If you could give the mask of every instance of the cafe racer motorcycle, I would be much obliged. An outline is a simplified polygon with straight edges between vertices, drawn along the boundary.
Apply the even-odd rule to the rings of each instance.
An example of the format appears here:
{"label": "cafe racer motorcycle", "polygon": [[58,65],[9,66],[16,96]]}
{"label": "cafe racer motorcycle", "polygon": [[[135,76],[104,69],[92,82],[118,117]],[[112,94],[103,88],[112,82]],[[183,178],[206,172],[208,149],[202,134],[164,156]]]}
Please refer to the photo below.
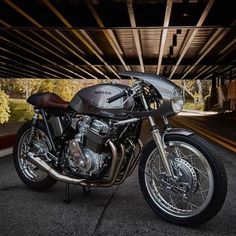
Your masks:
{"label": "cafe racer motorcycle", "polygon": [[[172,128],[167,118],[177,114],[182,110],[183,102],[182,90],[174,83],[161,76],[143,73],[129,72],[123,72],[119,75],[133,77],[135,81],[132,87],[124,85],[108,83],[95,85],[81,90],[68,103],[55,94],[51,93],[40,93],[32,95],[28,98],[27,102],[33,105],[35,113],[31,121],[24,124],[17,133],[17,139],[14,149],[14,163],[18,174],[22,181],[31,189],[40,191],[50,189],[57,181],[89,187],[108,187],[123,183],[133,172],[138,163],[139,184],[145,199],[152,209],[160,216],[166,220],[173,223],[186,226],[202,224],[214,217],[221,208],[225,200],[227,189],[227,181],[225,169],[217,157],[212,147],[203,139],[196,135],[193,131],[177,128]],[[151,138],[143,145],[139,138],[143,119],[149,120],[150,129],[145,129],[146,134],[150,132]],[[162,120],[162,128],[156,121],[157,117]]]}

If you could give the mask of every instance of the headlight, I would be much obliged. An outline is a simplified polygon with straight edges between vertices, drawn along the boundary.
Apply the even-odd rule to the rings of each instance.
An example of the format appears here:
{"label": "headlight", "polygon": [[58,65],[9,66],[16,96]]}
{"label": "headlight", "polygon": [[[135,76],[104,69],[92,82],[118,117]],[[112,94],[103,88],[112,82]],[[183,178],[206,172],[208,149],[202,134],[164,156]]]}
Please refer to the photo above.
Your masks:
{"label": "headlight", "polygon": [[181,89],[176,88],[173,92],[172,94],[171,101],[173,111],[177,114],[178,113],[182,110],[184,102],[182,93]]}

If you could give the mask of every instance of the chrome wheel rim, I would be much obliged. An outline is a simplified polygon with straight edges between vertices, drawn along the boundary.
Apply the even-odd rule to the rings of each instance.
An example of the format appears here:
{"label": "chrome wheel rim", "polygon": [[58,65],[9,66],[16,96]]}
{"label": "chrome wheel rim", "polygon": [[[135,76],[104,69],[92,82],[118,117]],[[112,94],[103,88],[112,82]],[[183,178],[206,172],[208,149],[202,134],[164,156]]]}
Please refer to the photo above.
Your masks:
{"label": "chrome wheel rim", "polygon": [[[47,177],[47,174],[41,170],[36,166],[29,161],[27,155],[28,152],[31,151],[29,145],[28,147],[28,142],[30,131],[31,130],[27,130],[21,137],[18,144],[18,151],[17,156],[20,169],[22,174],[29,180],[34,182],[38,182],[41,181]],[[35,141],[44,143],[44,146],[50,143],[48,138],[44,132],[38,129],[35,130],[34,141],[32,142],[36,142]]]}
{"label": "chrome wheel rim", "polygon": [[183,218],[191,217],[200,213],[211,201],[214,189],[214,183],[213,174],[210,166],[203,154],[191,145],[184,142],[176,141],[173,141],[166,143],[169,157],[171,156],[176,158],[171,158],[172,167],[175,165],[175,160],[178,160],[178,165],[182,158],[182,169],[180,173],[188,172],[189,180],[186,184],[190,185],[190,183],[197,181],[197,185],[192,185],[188,192],[175,191],[176,184],[174,183],[168,185],[168,189],[163,183],[161,179],[164,173],[164,169],[159,155],[157,149],[154,149],[147,159],[145,170],[145,183],[149,194],[153,201],[161,210],[170,215]]}

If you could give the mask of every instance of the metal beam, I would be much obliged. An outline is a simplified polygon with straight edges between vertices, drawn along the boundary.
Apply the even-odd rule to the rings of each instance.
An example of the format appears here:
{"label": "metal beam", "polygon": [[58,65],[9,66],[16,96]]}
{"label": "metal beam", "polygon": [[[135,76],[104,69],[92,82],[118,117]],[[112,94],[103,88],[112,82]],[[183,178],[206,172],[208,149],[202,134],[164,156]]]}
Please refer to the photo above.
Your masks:
{"label": "metal beam", "polygon": [[182,77],[181,79],[183,79],[193,70],[196,65],[198,65],[201,60],[217,45],[215,44],[218,44],[221,39],[228,33],[228,30],[225,31],[217,37],[217,38],[205,51],[194,64],[194,65],[191,66],[185,73]]}
{"label": "metal beam", "polygon": [[[27,71],[29,70],[24,69],[21,67],[15,66],[17,65],[8,64],[4,62],[1,62],[0,60],[0,64],[5,66],[7,68],[13,68],[17,70],[18,71],[22,71],[28,73],[26,74],[31,74],[31,77],[33,74],[33,77],[38,76],[38,74],[32,71]],[[0,55],[0,56],[2,59],[3,57]]]}
{"label": "metal beam", "polygon": [[[42,70],[36,68],[32,66],[23,64],[24,63],[21,63],[10,58],[7,58],[1,55],[0,54],[0,58],[2,58],[6,60],[6,59],[17,64],[21,66],[24,66],[25,68],[29,68],[31,71],[32,74],[32,71],[36,71],[37,75],[38,74],[42,73]],[[12,55],[17,56],[25,60],[27,60],[27,58],[20,56],[22,55],[17,54],[5,49],[5,50],[2,48],[0,48],[0,50],[2,49],[4,51]],[[53,75],[49,73],[48,73],[44,71],[43,72],[43,73],[47,74],[49,74],[51,76]],[[52,76],[57,77],[58,76],[54,75]],[[7,63],[6,63],[8,65],[12,65]],[[32,62],[31,60],[30,62]],[[40,76],[42,76],[41,74]]]}
{"label": "metal beam", "polygon": [[88,34],[87,32],[86,34],[86,31],[82,29],[79,30],[80,32],[84,37],[95,49],[100,55],[104,55],[104,54],[101,50],[91,38]]}
{"label": "metal beam", "polygon": [[[212,37],[206,44],[207,46],[204,51],[204,52],[199,58],[185,73],[182,77],[181,79],[183,79],[193,70],[196,65],[198,65],[201,60],[216,46],[230,30],[229,27],[228,29],[221,31],[223,30],[217,30]],[[235,24],[235,21],[234,20],[233,25]],[[228,46],[225,47],[228,48]],[[236,38],[235,41],[236,43]],[[224,51],[223,49],[222,51]]]}
{"label": "metal beam", "polygon": [[214,42],[218,37],[224,30],[225,29],[220,28],[216,30],[213,35],[209,38],[207,38],[207,39],[200,51],[199,50],[198,54],[201,55],[209,48],[209,45],[210,47],[213,42],[214,44]]}
{"label": "metal beam", "polygon": [[236,38],[234,38],[234,40],[229,43],[226,47],[219,52],[219,54],[222,54],[230,48],[236,43]]}
{"label": "metal beam", "polygon": [[[132,29],[132,31],[136,47],[141,68],[141,71],[144,72],[145,72],[145,70],[142,55],[142,49],[140,39],[140,35],[138,30],[136,29]],[[131,26],[132,27],[136,27],[136,22],[134,14],[133,6],[133,2],[132,0],[128,0],[127,3],[127,7],[129,15]]]}
{"label": "metal beam", "polygon": [[[11,35],[19,40],[24,41],[24,43],[26,43],[32,47],[32,45],[33,44],[28,43],[28,41],[32,42],[37,45],[38,43],[39,45],[39,43],[19,30],[17,29],[12,29],[13,32],[15,32],[11,34]],[[10,29],[11,28],[13,27],[6,22],[1,19],[0,18],[0,23],[6,27]],[[33,46],[33,47],[39,50],[39,51],[43,51],[40,48],[34,45]],[[20,38],[16,35],[18,34],[24,38]],[[10,35],[11,31],[8,32],[7,30],[6,33],[7,31]],[[17,34],[15,34],[16,31]],[[27,40],[24,40],[25,39]]]}
{"label": "metal beam", "polygon": [[[13,30],[16,32],[27,39],[28,40],[29,40],[40,47],[54,55],[70,64],[74,66],[78,69],[82,71],[90,76],[95,79],[98,79],[95,76],[83,69],[75,65],[71,62],[67,60],[63,57],[54,51],[50,50],[48,47],[46,47],[38,42],[34,40],[20,31],[18,30]],[[30,32],[32,33],[38,37],[42,40],[51,45],[51,43],[43,37],[37,34],[36,32],[32,31]],[[1,20],[0,19],[0,23],[7,27],[12,27],[9,24]],[[66,45],[62,44],[61,40],[60,42],[62,45],[67,47]],[[81,78],[85,79],[84,77],[80,75]],[[70,41],[66,38],[69,42],[69,43],[73,43]],[[80,50],[78,47],[75,49]],[[94,66],[95,70],[97,69]],[[83,59],[82,57],[79,59]],[[74,53],[73,49],[72,52]],[[76,45],[73,46],[76,47]],[[56,31],[58,31],[57,29]]]}
{"label": "metal beam", "polygon": [[[221,66],[216,64],[218,63],[222,60],[228,55],[226,54],[217,59],[213,66],[209,66],[195,77],[194,79],[196,79],[202,75],[203,74],[207,72],[210,72],[218,68],[219,67]],[[227,45],[226,47],[221,50],[224,51],[226,50],[224,49],[228,47],[228,45]],[[234,60],[230,63],[232,64],[236,61]],[[213,68],[213,69],[210,68],[214,67]]]}
{"label": "metal beam", "polygon": [[[55,55],[61,59],[67,62],[68,62],[70,61],[63,59],[65,58],[61,56],[57,53],[49,49],[49,48],[44,46],[38,42],[34,40],[20,31],[18,30],[13,30],[28,40],[39,46],[45,50],[53,54],[54,55]],[[93,77],[93,75],[92,75],[88,72],[83,69],[76,66],[76,68],[77,68],[85,73],[86,73],[91,76]],[[0,24],[1,22],[4,26],[8,27],[12,27],[10,25],[5,22],[1,20],[0,19]],[[49,42],[42,37],[40,35],[40,38],[48,43],[51,43]],[[84,77],[78,74],[75,74],[78,76],[82,78],[82,79],[86,79]],[[39,36],[37,33],[36,36]],[[31,47],[34,45],[30,45]],[[72,64],[73,66],[73,63],[69,63]],[[65,69],[64,66],[63,69]],[[95,79],[97,78],[95,77],[94,77]],[[32,33],[34,33],[33,31]],[[25,43],[27,43],[26,41]],[[74,73],[73,71],[72,73]]]}
{"label": "metal beam", "polygon": [[[33,52],[33,51],[26,48],[5,38],[1,36],[0,35],[0,39],[5,41],[6,42],[15,46],[35,56],[45,61],[57,66],[62,69],[70,73],[74,74],[79,77],[84,78],[84,77],[68,69],[63,67],[60,65],[58,65],[54,62],[53,61],[42,56],[37,53]],[[67,78],[71,78],[71,76],[66,75],[68,74],[60,73],[63,75],[67,77]]]}
{"label": "metal beam", "polygon": [[[48,70],[52,71],[57,74],[63,75],[64,77],[64,74],[51,68],[44,65],[39,64],[39,63],[34,61],[34,60],[27,58],[21,55],[11,51],[2,47],[0,47],[0,51],[1,50],[12,55],[19,57],[26,61],[28,61],[40,67],[42,67]],[[54,77],[58,77],[58,75],[53,74],[46,71],[42,71],[42,73],[44,73]],[[71,79],[73,77],[69,77],[68,74],[66,77]]]}
{"label": "metal beam", "polygon": [[[161,42],[159,50],[159,54],[157,70],[157,76],[158,74],[159,76],[161,67],[163,55],[165,47],[166,38],[167,38],[168,29],[163,29],[162,32],[161,38]],[[173,0],[167,0],[165,14],[163,27],[168,27],[169,25],[170,18],[171,14],[172,4]]]}
{"label": "metal beam", "polygon": [[0,69],[0,77],[1,79],[1,74],[5,75],[6,76],[8,77],[6,78],[13,78],[11,77],[16,78],[17,78],[16,74],[7,72],[5,71],[1,71]]}
{"label": "metal beam", "polygon": [[[196,29],[194,29],[184,48],[176,64],[173,68],[171,73],[169,77],[169,79],[171,79],[177,68],[187,51],[191,45],[193,41],[199,30],[198,28]],[[207,16],[213,5],[215,1],[216,0],[209,0],[199,20],[196,26],[199,27],[202,25]]]}
{"label": "metal beam", "polygon": [[[93,77],[96,79],[98,79],[95,76],[86,71],[85,71],[81,68],[75,65],[75,64],[68,60],[63,57],[57,53],[42,45],[41,46],[47,51],[48,51],[52,54],[56,56],[65,62],[66,62],[71,65]],[[96,71],[99,73],[101,73],[100,70],[99,70],[89,62],[77,53],[72,49],[65,44],[60,40],[58,38],[58,42],[69,51],[90,66]],[[42,40],[48,42],[47,40],[40,35],[35,32],[31,32],[34,34]],[[64,39],[68,40],[71,44],[72,43],[71,41],[67,39],[64,35],[60,33],[60,35],[64,37]],[[79,76],[84,79],[84,77],[80,75]],[[58,34],[58,32],[60,31],[56,30]]]}
{"label": "metal beam", "polygon": [[[1,66],[0,67],[1,69],[5,70],[9,73],[10,73],[15,74],[13,73],[12,72],[12,70],[8,68],[7,68],[4,66],[5,67]],[[31,75],[30,75],[27,73],[17,71],[17,73],[21,74],[22,75],[26,76],[30,78],[33,76]],[[9,71],[10,71],[10,72],[9,72]]]}
{"label": "metal beam", "polygon": [[[98,69],[93,65],[77,53],[72,49],[66,46],[66,47],[69,51],[75,55],[80,59],[90,66],[96,71],[101,74],[101,71]],[[70,44],[76,48],[78,47],[62,33],[58,30],[55,31],[65,40]],[[90,76],[95,79],[96,79],[98,78],[87,71],[81,68],[74,64],[75,63],[70,62],[70,64],[74,66],[78,69],[82,71]],[[63,59],[64,61],[68,61],[69,60]],[[103,73],[102,75],[104,75]]]}
{"label": "metal beam", "polygon": [[[33,24],[39,28],[43,28],[44,27],[40,24],[29,15],[16,5],[9,0],[4,0],[7,4],[24,17],[28,20]],[[42,31],[46,33],[57,42],[63,46],[65,47],[66,45],[64,44],[56,37],[49,31],[45,29]],[[101,74],[105,77],[109,79],[105,74],[93,66],[85,59],[81,56],[80,55],[80,59],[84,61],[87,64],[93,67],[94,70]],[[66,53],[51,43],[46,40],[47,39],[41,38],[52,46],[65,54]],[[78,76],[83,78],[84,80],[84,77],[78,74]],[[69,49],[72,51],[74,50]],[[45,50],[45,47],[44,48]],[[68,47],[67,48],[68,50]]]}
{"label": "metal beam", "polygon": [[[93,48],[84,38],[77,30],[71,29],[72,33],[75,34],[76,37],[92,52],[107,68],[120,79],[120,77],[114,69],[108,65],[108,64]],[[64,25],[68,27],[72,27],[72,26],[60,12],[47,0],[42,0],[47,7],[63,22]],[[109,79],[108,77],[104,75],[105,77]]]}
{"label": "metal beam", "polygon": [[[114,34],[111,30],[102,30],[106,38],[116,54],[122,64],[127,71],[132,69],[128,66],[127,66],[121,54],[123,54],[123,53],[117,40]],[[96,10],[92,4],[91,1],[86,0],[86,3],[89,9],[96,21],[99,26],[100,27],[104,27],[104,24],[99,16],[96,11]]]}
{"label": "metal beam", "polygon": [[[48,35],[52,38],[57,41],[57,40],[53,35],[51,32],[46,29],[43,29],[43,26],[40,24],[28,14],[20,8],[10,0],[2,0],[17,12],[28,20],[34,25],[39,28],[40,28]],[[53,47],[63,53],[66,53],[64,52],[59,48],[52,44]]]}

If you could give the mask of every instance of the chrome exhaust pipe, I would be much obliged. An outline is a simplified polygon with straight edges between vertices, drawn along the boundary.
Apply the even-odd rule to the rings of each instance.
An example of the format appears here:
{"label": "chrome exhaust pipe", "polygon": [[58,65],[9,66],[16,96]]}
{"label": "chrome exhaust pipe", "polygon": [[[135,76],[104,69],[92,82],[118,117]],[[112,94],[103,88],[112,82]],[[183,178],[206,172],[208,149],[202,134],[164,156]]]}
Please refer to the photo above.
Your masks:
{"label": "chrome exhaust pipe", "polygon": [[[28,156],[31,162],[38,167],[43,171],[47,173],[48,175],[59,181],[64,182],[70,184],[86,186],[88,186],[85,179],[79,179],[71,178],[67,176],[61,174],[56,171],[51,167],[44,161],[40,158],[35,156],[35,154],[31,152],[28,152]],[[96,185],[90,184],[88,185],[90,186],[94,186]]]}
{"label": "chrome exhaust pipe", "polygon": [[28,152],[29,161],[30,161],[40,169],[48,174],[48,175],[57,180],[63,182],[70,184],[85,186],[98,187],[109,187],[113,185],[120,170],[122,162],[123,162],[125,154],[125,149],[123,145],[121,145],[122,154],[120,160],[117,160],[117,151],[115,146],[112,141],[108,140],[110,141],[108,143],[112,151],[112,163],[110,172],[108,177],[104,181],[99,183],[89,182],[85,179],[77,179],[66,176],[60,173],[55,170],[39,157],[35,156],[35,154],[31,152]]}

